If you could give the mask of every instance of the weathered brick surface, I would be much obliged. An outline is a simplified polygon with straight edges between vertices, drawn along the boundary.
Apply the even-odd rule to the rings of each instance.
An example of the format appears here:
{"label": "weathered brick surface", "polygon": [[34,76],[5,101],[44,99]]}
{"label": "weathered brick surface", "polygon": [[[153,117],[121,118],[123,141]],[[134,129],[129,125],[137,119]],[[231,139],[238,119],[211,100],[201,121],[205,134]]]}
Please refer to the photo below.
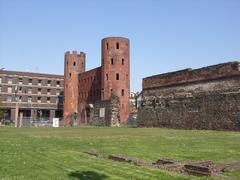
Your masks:
{"label": "weathered brick surface", "polygon": [[235,75],[239,75],[240,65],[239,67],[239,62],[232,62],[228,63],[225,63],[206,67],[197,69],[188,69],[157,75],[149,77],[143,79],[143,89],[152,88],[164,87],[174,85],[183,84],[187,84],[192,82],[207,81],[215,79],[222,78],[230,77]]}
{"label": "weathered brick surface", "polygon": [[65,56],[64,75],[64,114],[63,125],[67,125],[70,124],[72,114],[76,112],[77,114],[78,112],[78,77],[79,73],[81,73],[85,72],[85,53],[81,52],[79,55],[76,51],[71,52],[73,53],[67,52],[66,51]]}
{"label": "weathered brick surface", "polygon": [[97,101],[101,100],[101,67],[99,67],[79,74],[78,81],[78,107],[79,119],[78,124],[88,124],[88,123],[92,117],[89,111],[90,111],[91,107],[90,109],[89,104],[93,104]]}
{"label": "weathered brick surface", "polygon": [[[85,71],[85,54],[83,53],[78,54],[75,50],[71,55],[68,51],[65,55],[64,90],[64,121],[66,124],[70,124],[70,117],[73,113],[77,113],[77,120],[78,124],[88,124],[92,120],[91,107],[93,105],[98,101],[102,101],[111,100],[112,95],[119,97],[119,105],[120,103],[118,120],[122,123],[126,121],[129,115],[129,106],[130,84],[130,48],[129,39],[121,37],[109,37],[102,40],[102,63],[100,67],[87,71]],[[74,66],[74,61],[76,63]]]}
{"label": "weathered brick surface", "polygon": [[[190,72],[199,78],[193,81],[188,80],[189,76],[185,77],[185,83],[180,83],[171,80],[171,85],[167,82],[164,82],[165,86],[158,83],[157,87],[152,87],[155,85],[144,86],[142,107],[139,111],[138,116],[138,122],[139,126],[158,127],[181,128],[190,129],[238,130],[240,130],[240,80],[239,63],[235,62],[236,63],[229,63],[203,68],[202,68],[205,72],[198,70]],[[163,74],[163,76],[159,75],[160,80],[161,82],[164,75],[164,80],[169,78]],[[207,74],[212,74],[212,77],[203,78],[201,77]],[[145,81],[150,80],[152,83],[152,79],[145,78]],[[181,73],[177,76],[184,77]],[[149,85],[150,82],[144,82]],[[173,73],[169,76],[172,77],[174,73]],[[186,74],[184,70],[182,74]],[[153,82],[157,82],[156,78]],[[221,70],[221,73],[217,73]]]}
{"label": "weathered brick surface", "polygon": [[[125,122],[129,115],[129,107],[130,85],[130,44],[129,39],[120,37],[112,37],[108,38],[104,38],[102,41],[102,90],[101,94],[102,100],[106,100],[110,98],[113,94],[119,97],[120,101],[120,119],[121,123]],[[119,75],[119,80],[116,79],[117,74]],[[117,43],[118,45],[118,50],[117,47]]]}

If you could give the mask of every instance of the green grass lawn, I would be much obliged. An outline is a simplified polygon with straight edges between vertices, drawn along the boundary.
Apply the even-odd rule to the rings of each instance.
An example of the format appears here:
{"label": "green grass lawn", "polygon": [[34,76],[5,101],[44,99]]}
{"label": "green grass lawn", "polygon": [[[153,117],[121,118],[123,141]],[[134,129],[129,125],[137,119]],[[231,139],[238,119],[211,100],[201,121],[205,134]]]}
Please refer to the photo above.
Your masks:
{"label": "green grass lawn", "polygon": [[[0,127],[0,179],[92,179],[208,179],[205,177],[199,178],[192,176],[182,175],[172,172],[151,168],[134,166],[134,165],[97,158],[83,153],[83,151],[90,150],[96,150],[103,153],[110,154],[119,154],[147,160],[156,160],[160,158],[170,158],[183,161],[196,160],[212,160],[216,162],[240,161],[240,132],[234,132],[207,131],[187,130],[181,130],[150,128],[101,128],[93,127],[71,128],[61,128],[57,129],[49,128],[21,128]],[[226,173],[221,177],[216,177],[212,179],[240,179],[240,170]]]}

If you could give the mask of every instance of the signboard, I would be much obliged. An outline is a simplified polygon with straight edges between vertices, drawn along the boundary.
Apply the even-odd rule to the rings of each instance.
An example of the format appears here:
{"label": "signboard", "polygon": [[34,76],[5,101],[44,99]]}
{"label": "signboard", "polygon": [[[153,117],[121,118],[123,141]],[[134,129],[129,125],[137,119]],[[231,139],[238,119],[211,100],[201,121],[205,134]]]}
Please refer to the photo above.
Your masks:
{"label": "signboard", "polygon": [[99,112],[99,116],[100,118],[104,118],[105,116],[105,108],[100,108]]}
{"label": "signboard", "polygon": [[53,122],[52,127],[59,127],[59,118],[53,118]]}

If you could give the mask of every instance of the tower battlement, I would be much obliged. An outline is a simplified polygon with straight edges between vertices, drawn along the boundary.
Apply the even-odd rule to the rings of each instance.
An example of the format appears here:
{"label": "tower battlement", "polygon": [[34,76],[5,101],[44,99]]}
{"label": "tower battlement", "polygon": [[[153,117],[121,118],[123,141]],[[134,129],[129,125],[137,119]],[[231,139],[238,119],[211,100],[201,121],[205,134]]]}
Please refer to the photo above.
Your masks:
{"label": "tower battlement", "polygon": [[66,50],[65,55],[77,55],[84,56],[87,55],[83,52],[81,50],[79,54],[78,51],[74,50],[73,51],[69,52],[71,51],[67,51]]}

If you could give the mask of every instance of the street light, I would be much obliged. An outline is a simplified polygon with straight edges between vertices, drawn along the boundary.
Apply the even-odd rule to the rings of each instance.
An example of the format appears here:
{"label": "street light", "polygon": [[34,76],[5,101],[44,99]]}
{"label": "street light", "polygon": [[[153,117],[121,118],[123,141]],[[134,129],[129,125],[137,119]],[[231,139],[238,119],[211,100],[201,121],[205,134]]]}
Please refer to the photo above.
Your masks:
{"label": "street light", "polygon": [[18,86],[16,85],[14,90],[15,94],[15,127],[18,127],[19,126],[18,121],[19,106],[18,101]]}

